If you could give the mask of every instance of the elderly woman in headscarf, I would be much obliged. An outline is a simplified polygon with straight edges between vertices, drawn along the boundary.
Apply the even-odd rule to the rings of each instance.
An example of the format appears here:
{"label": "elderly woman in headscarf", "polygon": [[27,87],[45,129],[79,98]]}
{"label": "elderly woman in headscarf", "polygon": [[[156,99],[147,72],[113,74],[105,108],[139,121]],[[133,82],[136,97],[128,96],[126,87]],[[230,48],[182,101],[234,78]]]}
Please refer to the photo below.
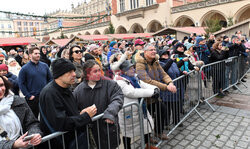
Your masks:
{"label": "elderly woman in headscarf", "polygon": [[[39,127],[39,122],[35,117],[24,99],[18,96],[14,96],[10,94],[9,90],[11,86],[9,82],[2,76],[0,76],[0,148],[2,149],[21,148],[25,148],[29,145],[33,145],[34,146],[40,144],[42,139],[41,138],[41,131]],[[29,139],[25,138],[29,135]]]}

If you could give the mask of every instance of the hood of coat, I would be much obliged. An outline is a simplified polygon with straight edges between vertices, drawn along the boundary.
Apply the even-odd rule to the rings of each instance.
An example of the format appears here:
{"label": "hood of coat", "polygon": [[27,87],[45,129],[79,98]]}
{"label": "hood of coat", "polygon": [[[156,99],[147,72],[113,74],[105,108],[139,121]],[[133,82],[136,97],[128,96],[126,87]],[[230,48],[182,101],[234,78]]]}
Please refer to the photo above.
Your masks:
{"label": "hood of coat", "polygon": [[[144,58],[144,54],[142,51],[141,53],[137,53],[135,56],[135,59],[136,63],[140,63],[147,64],[148,63],[145,57]],[[159,60],[159,56],[157,53],[156,56],[154,60],[153,59],[152,63],[160,61]]]}

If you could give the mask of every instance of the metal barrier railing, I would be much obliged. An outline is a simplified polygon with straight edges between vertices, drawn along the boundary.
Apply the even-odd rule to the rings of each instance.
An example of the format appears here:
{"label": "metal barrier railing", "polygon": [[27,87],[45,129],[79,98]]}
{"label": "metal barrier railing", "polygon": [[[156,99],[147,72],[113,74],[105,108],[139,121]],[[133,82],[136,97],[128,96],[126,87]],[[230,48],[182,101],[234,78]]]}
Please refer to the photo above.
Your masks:
{"label": "metal barrier railing", "polygon": [[[241,81],[242,78],[246,75],[250,68],[246,68],[245,58],[242,56],[238,56],[240,57],[231,57],[227,59],[202,66],[200,70],[200,75],[203,75],[202,79],[200,79],[200,95],[199,99],[202,99],[214,112],[215,110],[213,107],[208,101],[218,95],[218,96],[223,95],[219,92],[225,91],[233,87],[237,89],[241,92],[242,92],[240,88],[236,84],[241,83],[244,85]],[[245,87],[247,87],[246,84]]]}
{"label": "metal barrier railing", "polygon": [[[169,136],[176,128],[181,126],[182,124],[191,113],[195,111],[203,120],[205,120],[200,113],[196,109],[199,105],[199,99],[198,101],[199,93],[198,91],[199,87],[199,72],[191,71],[187,75],[183,75],[177,78],[173,81],[177,89],[177,93],[172,93],[168,91],[161,92],[161,96],[160,100],[154,101],[151,100],[147,101],[147,105],[148,109],[154,120],[154,131],[151,139],[151,143],[155,143],[157,147],[161,145],[161,143],[165,140],[164,135]],[[142,108],[143,101],[141,101],[140,105]],[[148,125],[145,127],[150,128]],[[161,98],[165,96],[167,98]]]}
{"label": "metal barrier railing", "polygon": [[[120,144],[121,144],[120,135],[120,130],[119,125],[111,124],[107,124],[102,118],[104,114],[100,114],[92,118],[92,123],[88,125],[87,126],[85,131],[83,131],[79,132],[79,129],[72,132],[57,132],[53,133],[42,138],[42,142],[40,146],[43,148],[53,149],[54,148],[58,148],[57,144],[55,143],[58,143],[63,146],[59,147],[59,148],[68,149],[75,149],[73,148],[80,149],[84,148],[95,149],[95,148],[102,149],[110,149],[119,148]],[[130,117],[132,121],[132,125],[134,126],[133,120],[134,120],[133,114],[132,110],[138,110],[138,118],[139,124],[136,125],[142,126],[141,125],[141,113],[140,109],[139,104],[138,102],[132,102],[123,106],[123,109],[119,112],[124,111],[126,111],[126,113],[131,113]],[[144,147],[145,146],[144,139],[144,131],[140,126],[140,129],[139,136],[133,136],[132,138],[133,142],[137,143],[136,142],[135,140],[139,138],[141,141],[139,145],[140,147]],[[65,136],[69,134],[70,133],[72,134],[70,135],[75,137],[69,142]],[[126,123],[124,123],[124,127],[127,128]],[[124,114],[124,117],[130,116]],[[32,146],[28,147],[32,149]],[[135,143],[134,148],[136,145]],[[113,127],[116,126],[115,128]]]}

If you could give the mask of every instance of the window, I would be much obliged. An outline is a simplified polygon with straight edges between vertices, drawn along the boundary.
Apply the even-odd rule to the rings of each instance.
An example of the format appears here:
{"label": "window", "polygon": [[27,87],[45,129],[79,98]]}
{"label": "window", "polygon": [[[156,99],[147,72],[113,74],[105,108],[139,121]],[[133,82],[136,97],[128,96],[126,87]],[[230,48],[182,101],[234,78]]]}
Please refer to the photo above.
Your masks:
{"label": "window", "polygon": [[29,24],[27,22],[23,22],[23,25],[26,26]]}
{"label": "window", "polygon": [[131,9],[134,9],[139,7],[139,0],[130,0],[130,5]]}
{"label": "window", "polygon": [[8,24],[8,28],[12,28],[11,24]]}
{"label": "window", "polygon": [[18,27],[18,31],[21,32],[22,30],[22,28],[20,27]]}
{"label": "window", "polygon": [[28,27],[26,27],[25,26],[24,31],[28,31]]}
{"label": "window", "polygon": [[125,0],[120,0],[120,12],[124,12],[125,10]]}
{"label": "window", "polygon": [[32,26],[33,26],[33,22],[29,22],[29,25]]}
{"label": "window", "polygon": [[39,22],[37,22],[36,21],[35,26],[39,26]]}
{"label": "window", "polygon": [[146,0],[146,6],[154,5],[153,4],[153,0]]}
{"label": "window", "polygon": [[17,25],[20,26],[23,24],[21,22],[17,22]]}
{"label": "window", "polygon": [[4,24],[1,24],[1,28],[4,29]]}

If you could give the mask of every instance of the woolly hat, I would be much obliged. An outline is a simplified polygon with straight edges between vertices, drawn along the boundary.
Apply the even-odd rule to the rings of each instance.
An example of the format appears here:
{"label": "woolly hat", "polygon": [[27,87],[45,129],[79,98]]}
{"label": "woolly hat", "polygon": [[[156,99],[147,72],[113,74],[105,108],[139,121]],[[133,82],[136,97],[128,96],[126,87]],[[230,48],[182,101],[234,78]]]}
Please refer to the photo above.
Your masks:
{"label": "woolly hat", "polygon": [[191,43],[186,42],[188,43],[183,44],[186,46],[187,50],[188,50],[195,45]]}
{"label": "woolly hat", "polygon": [[223,40],[228,39],[226,38],[230,38],[227,36],[223,36]]}
{"label": "woolly hat", "polygon": [[163,55],[168,54],[169,56],[169,51],[165,50],[159,50],[159,56],[161,57]]}
{"label": "woolly hat", "polygon": [[119,70],[122,70],[124,72],[128,71],[130,68],[131,67],[135,65],[133,64],[128,60],[127,60],[125,61],[121,64],[119,68],[121,69]]}
{"label": "woolly hat", "polygon": [[90,52],[91,51],[92,51],[99,48],[99,46],[95,44],[92,44],[88,47]]}
{"label": "woolly hat", "polygon": [[12,58],[9,58],[7,62],[8,62],[9,65],[12,61],[17,61],[15,59],[11,57]]}
{"label": "woolly hat", "polygon": [[173,40],[172,43],[173,47],[177,42],[180,42],[177,40]]}
{"label": "woolly hat", "polygon": [[118,43],[115,41],[111,41],[113,42],[110,42],[109,46],[112,47],[116,44]]}
{"label": "woolly hat", "polygon": [[0,52],[0,57],[5,57],[3,53],[2,55]]}
{"label": "woolly hat", "polygon": [[52,68],[52,70],[53,78],[56,79],[66,73],[72,70],[76,70],[76,69],[72,62],[66,59],[62,58],[58,59],[53,61],[51,66]]}
{"label": "woolly hat", "polygon": [[0,70],[4,70],[8,71],[8,66],[5,64],[1,64],[0,66]]}
{"label": "woolly hat", "polygon": [[174,46],[175,48],[176,51],[179,47],[183,47],[185,46],[181,43],[178,43]]}

